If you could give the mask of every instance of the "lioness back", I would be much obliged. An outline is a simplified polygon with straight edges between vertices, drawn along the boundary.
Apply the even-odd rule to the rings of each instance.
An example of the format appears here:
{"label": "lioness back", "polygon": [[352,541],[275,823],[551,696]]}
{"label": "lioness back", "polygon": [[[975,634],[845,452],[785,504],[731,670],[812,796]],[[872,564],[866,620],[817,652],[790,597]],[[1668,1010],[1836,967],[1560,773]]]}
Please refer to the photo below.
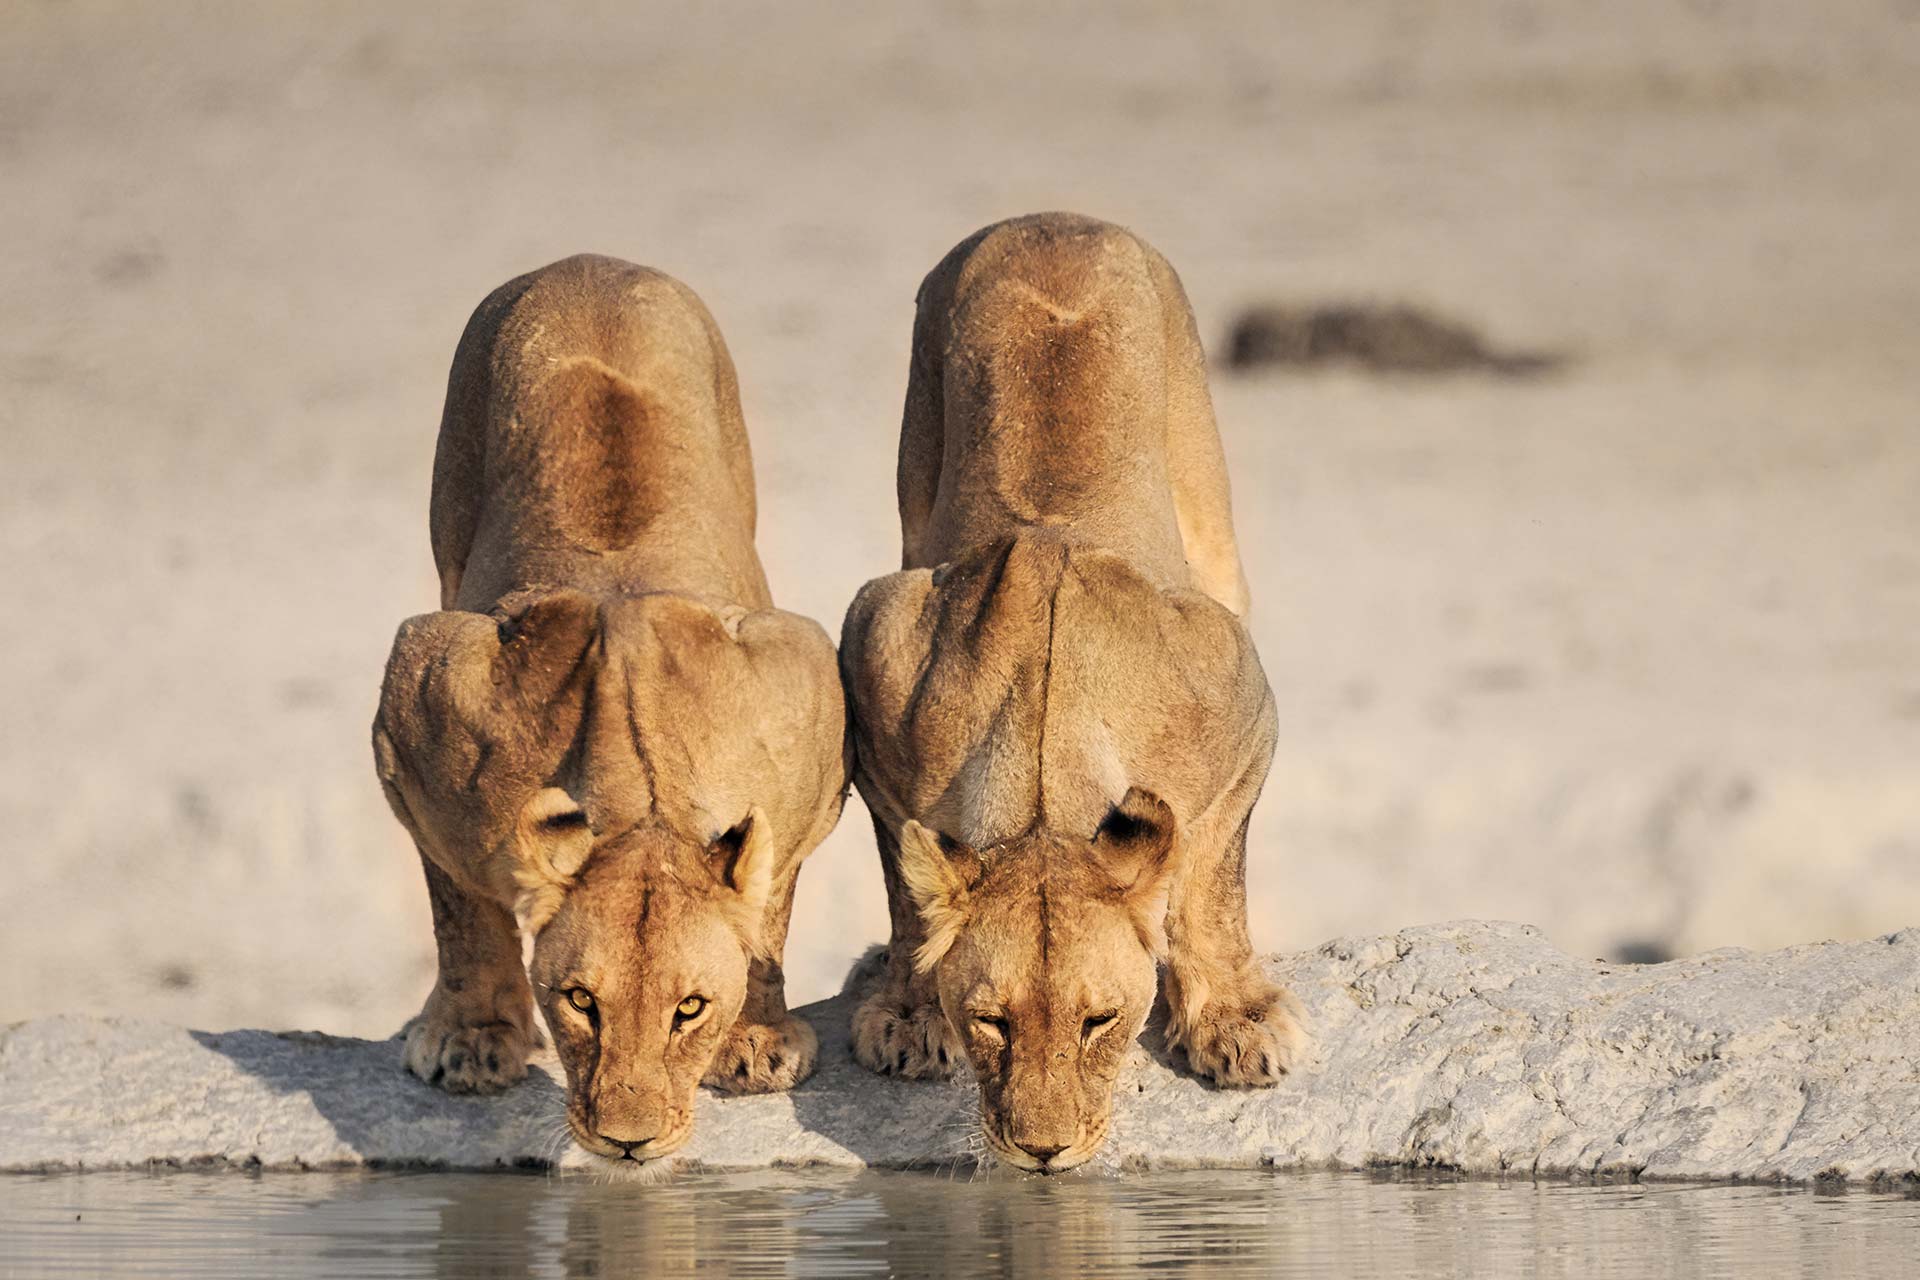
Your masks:
{"label": "lioness back", "polygon": [[1024,526],[1048,526],[1073,542],[1112,551],[1163,586],[1196,586],[1240,615],[1246,610],[1246,589],[1233,536],[1226,475],[1195,320],[1178,277],[1160,254],[1125,228],[1072,214],[1049,212],[997,223],[962,242],[926,277],[919,293],[898,474],[905,568],[956,561]]}
{"label": "lioness back", "polygon": [[442,607],[485,608],[513,591],[563,583],[587,590],[673,590],[763,609],[771,602],[753,543],[756,513],[751,457],[732,361],[713,318],[696,294],[662,272],[611,258],[579,254],[518,278],[496,289],[474,313],[456,350],[435,460],[431,525],[436,562],[455,593]]}

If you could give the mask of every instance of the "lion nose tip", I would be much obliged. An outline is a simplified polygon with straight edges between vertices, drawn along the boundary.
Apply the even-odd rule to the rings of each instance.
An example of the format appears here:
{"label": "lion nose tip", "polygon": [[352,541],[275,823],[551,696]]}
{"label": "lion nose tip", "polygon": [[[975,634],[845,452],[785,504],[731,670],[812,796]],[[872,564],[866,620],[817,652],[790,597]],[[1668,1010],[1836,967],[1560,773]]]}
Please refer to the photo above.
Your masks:
{"label": "lion nose tip", "polygon": [[652,1136],[636,1139],[620,1139],[604,1133],[598,1136],[605,1142],[621,1150],[623,1157],[631,1157],[635,1151],[653,1141]]}
{"label": "lion nose tip", "polygon": [[1020,1149],[1045,1164],[1065,1150],[1065,1146],[1042,1143],[1019,1143]]}

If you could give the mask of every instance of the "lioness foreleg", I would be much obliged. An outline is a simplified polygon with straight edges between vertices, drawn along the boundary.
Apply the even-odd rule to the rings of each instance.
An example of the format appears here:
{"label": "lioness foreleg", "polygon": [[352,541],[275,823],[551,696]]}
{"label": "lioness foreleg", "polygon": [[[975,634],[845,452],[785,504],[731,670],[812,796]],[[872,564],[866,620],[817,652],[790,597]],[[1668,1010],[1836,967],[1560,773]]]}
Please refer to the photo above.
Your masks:
{"label": "lioness foreleg", "polygon": [[750,962],[746,999],[739,1016],[726,1035],[703,1082],[727,1093],[760,1093],[791,1089],[812,1074],[817,1056],[817,1035],[809,1024],[788,1011],[784,995],[783,953],[798,872],[797,865],[771,893],[762,926],[765,955]]}
{"label": "lioness foreleg", "polygon": [[439,959],[438,979],[423,1008],[406,1026],[404,1061],[409,1072],[452,1093],[492,1093],[523,1078],[529,1053],[539,1042],[529,981],[523,965],[518,931],[510,911],[464,890],[423,854]]}
{"label": "lioness foreleg", "polygon": [[850,1037],[853,1055],[860,1064],[877,1073],[911,1079],[945,1079],[964,1061],[964,1048],[943,1014],[932,974],[916,973],[912,957],[925,940],[924,925],[898,874],[898,844],[895,836],[877,816],[875,826],[889,901],[892,927],[883,976],[856,1008],[851,1020]]}
{"label": "lioness foreleg", "polygon": [[1183,1049],[1193,1070],[1223,1085],[1271,1086],[1291,1068],[1306,1039],[1299,1002],[1285,989],[1267,978],[1255,958],[1248,933],[1244,875],[1247,826],[1245,819],[1214,866],[1196,865],[1189,883],[1175,891],[1168,913],[1169,954],[1165,982],[1169,1013],[1168,1044]]}

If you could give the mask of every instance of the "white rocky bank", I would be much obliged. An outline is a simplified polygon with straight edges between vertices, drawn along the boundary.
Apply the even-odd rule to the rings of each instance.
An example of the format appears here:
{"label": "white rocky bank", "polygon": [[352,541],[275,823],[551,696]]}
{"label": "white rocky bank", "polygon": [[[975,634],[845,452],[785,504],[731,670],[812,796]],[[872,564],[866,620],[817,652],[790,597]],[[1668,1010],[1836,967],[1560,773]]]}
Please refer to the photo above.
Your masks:
{"label": "white rocky bank", "polygon": [[[1308,1061],[1278,1090],[1215,1090],[1152,1051],[1139,1053],[1120,1086],[1105,1168],[1443,1166],[1466,1171],[1714,1179],[1880,1179],[1920,1177],[1920,928],[1866,942],[1811,945],[1766,953],[1727,950],[1644,968],[1573,960],[1528,926],[1463,922],[1337,942],[1269,964],[1306,1004],[1317,1044]],[[498,1099],[449,1098],[402,1073],[397,1045],[304,1033],[196,1032],[140,1020],[55,1017],[17,1024],[0,1035],[0,1170],[90,1169],[165,1164],[292,1168],[411,1165],[479,1169],[587,1164],[562,1136],[553,1063]],[[678,1163],[712,1169],[812,1164],[935,1167],[969,1158],[973,1090],[966,1084],[911,1084],[870,1076],[848,1058],[845,996],[803,1009],[822,1034],[821,1069],[791,1096],[701,1099],[698,1133]]]}

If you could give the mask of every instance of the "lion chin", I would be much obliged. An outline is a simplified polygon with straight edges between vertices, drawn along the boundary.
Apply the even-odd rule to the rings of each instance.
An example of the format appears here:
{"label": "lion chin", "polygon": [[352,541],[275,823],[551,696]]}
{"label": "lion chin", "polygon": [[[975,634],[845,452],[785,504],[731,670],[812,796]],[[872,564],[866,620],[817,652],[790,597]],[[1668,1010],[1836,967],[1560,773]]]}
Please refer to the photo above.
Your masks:
{"label": "lion chin", "polygon": [[551,1165],[552,1170],[570,1176],[583,1176],[604,1182],[625,1185],[653,1185],[669,1180],[682,1168],[682,1162],[672,1153],[644,1160],[625,1158],[616,1159],[597,1155],[570,1141],[566,1149]]}
{"label": "lion chin", "polygon": [[1106,1144],[1109,1129],[1103,1125],[1097,1133],[1084,1138],[1067,1149],[1043,1161],[1006,1140],[992,1120],[983,1117],[981,1132],[992,1160],[1022,1172],[1049,1175],[1063,1173],[1082,1167],[1094,1159]]}

